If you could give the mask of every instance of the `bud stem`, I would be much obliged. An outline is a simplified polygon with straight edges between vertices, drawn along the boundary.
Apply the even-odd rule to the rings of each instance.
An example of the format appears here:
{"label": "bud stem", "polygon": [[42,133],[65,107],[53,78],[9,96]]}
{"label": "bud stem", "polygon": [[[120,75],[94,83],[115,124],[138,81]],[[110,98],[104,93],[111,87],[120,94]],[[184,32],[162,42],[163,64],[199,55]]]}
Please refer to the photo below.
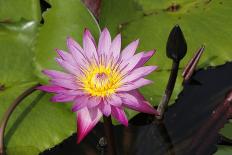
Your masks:
{"label": "bud stem", "polygon": [[113,127],[111,117],[110,115],[109,117],[103,116],[104,123],[105,137],[106,135],[107,145],[107,154],[110,155],[116,155],[115,141],[114,140]]}
{"label": "bud stem", "polygon": [[15,109],[23,99],[27,97],[29,95],[37,89],[35,88],[41,85],[39,84],[37,84],[29,88],[16,98],[13,102],[9,107],[3,116],[0,126],[0,155],[5,155],[6,153],[4,149],[4,135],[5,129],[7,125],[7,123],[11,115]]}
{"label": "bud stem", "polygon": [[177,75],[178,75],[179,61],[177,62],[173,60],[171,72],[169,78],[168,84],[167,84],[165,92],[161,101],[158,107],[158,109],[157,109],[160,114],[161,115],[157,116],[156,115],[157,119],[162,119],[165,111],[168,105],[168,103],[171,97],[176,81]]}

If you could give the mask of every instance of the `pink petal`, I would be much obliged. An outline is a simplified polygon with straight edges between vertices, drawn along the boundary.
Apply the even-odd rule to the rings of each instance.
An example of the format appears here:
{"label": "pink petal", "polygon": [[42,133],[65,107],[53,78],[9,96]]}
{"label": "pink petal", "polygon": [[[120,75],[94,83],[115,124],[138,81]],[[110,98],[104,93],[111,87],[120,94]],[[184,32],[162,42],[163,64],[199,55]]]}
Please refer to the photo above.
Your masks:
{"label": "pink petal", "polygon": [[88,100],[88,96],[83,95],[85,96],[80,96],[76,98],[73,106],[72,107],[72,111],[75,112],[87,106]]}
{"label": "pink petal", "polygon": [[122,105],[122,101],[120,97],[115,94],[113,94],[107,98],[106,99],[109,104],[114,106],[118,107]]}
{"label": "pink petal", "polygon": [[52,93],[60,93],[71,96],[78,96],[83,95],[86,93],[81,90],[72,90],[64,88],[59,86],[53,85],[43,85],[45,86],[40,86],[36,88],[39,90],[40,90]]}
{"label": "pink petal", "polygon": [[88,108],[93,108],[99,105],[102,99],[100,98],[102,97],[89,97],[88,99],[88,103],[87,104]]}
{"label": "pink petal", "polygon": [[106,54],[106,56],[109,51],[111,44],[111,37],[109,32],[107,28],[104,28],[102,32],[101,33],[98,44],[98,50],[97,50],[99,54],[100,55],[105,54]]}
{"label": "pink petal", "polygon": [[63,94],[58,94],[54,96],[51,98],[52,103],[53,102],[69,102],[74,100],[75,98],[75,96],[71,96]]}
{"label": "pink petal", "polygon": [[141,77],[140,79],[127,83],[123,85],[117,89],[118,92],[123,91],[128,91],[140,88],[140,87],[153,83],[153,81],[142,78]]}
{"label": "pink petal", "polygon": [[45,84],[44,86],[40,86],[36,88],[36,89],[48,92],[53,93],[60,93],[66,91],[64,90],[67,90],[62,87],[53,85],[48,85],[46,86]]}
{"label": "pink petal", "polygon": [[132,42],[124,49],[123,48],[122,54],[122,58],[123,60],[127,60],[133,56],[138,46],[139,42],[139,40],[136,40]]}
{"label": "pink petal", "polygon": [[143,97],[141,95],[137,95],[140,94],[136,91],[131,91],[128,93],[121,93],[120,95],[122,99],[123,103],[124,106],[128,108],[132,109],[136,111],[142,112],[150,114],[154,114],[158,115],[159,113],[146,101],[144,101]]}
{"label": "pink petal", "polygon": [[108,117],[111,113],[111,108],[110,104],[109,104],[105,101],[103,102],[101,102],[99,106],[100,109],[103,114]]}
{"label": "pink petal", "polygon": [[111,44],[110,49],[108,53],[109,53],[108,56],[108,57],[111,56],[111,53],[115,59],[118,59],[120,55],[121,45],[121,34],[118,34],[114,39]]}
{"label": "pink petal", "polygon": [[89,29],[85,28],[85,32],[92,41],[94,44],[96,48],[96,43],[94,38],[91,33]]}
{"label": "pink petal", "polygon": [[84,34],[83,41],[83,45],[84,53],[87,57],[88,58],[91,60],[93,58],[99,59],[98,58],[98,57],[95,44],[92,39],[93,39],[91,33],[90,34],[89,30],[85,29]]}
{"label": "pink petal", "polygon": [[120,82],[125,83],[130,82],[135,80],[139,78],[142,78],[154,71],[157,67],[155,66],[147,66],[143,67],[137,68],[130,72],[129,75],[128,75]]}
{"label": "pink petal", "polygon": [[[123,64],[119,67],[124,69],[122,71],[122,75],[123,75],[134,69],[135,67],[142,58],[144,54],[142,51],[141,53],[139,53],[133,56],[129,59],[126,61],[125,62],[127,63],[121,63]],[[126,66],[123,66],[124,65]]]}
{"label": "pink petal", "polygon": [[73,66],[78,67],[78,65],[74,59],[72,55],[67,52],[61,51],[63,50],[56,49],[56,50],[59,55],[63,60],[68,62]]}
{"label": "pink petal", "polygon": [[135,68],[143,66],[150,58],[154,55],[155,51],[151,51],[144,53],[144,54],[142,58],[137,64],[135,67]]}
{"label": "pink petal", "polygon": [[77,120],[78,136],[77,143],[80,143],[83,139],[92,129],[98,122],[102,116],[102,114],[99,109],[95,108],[92,109],[84,108],[82,109],[81,110],[77,112]]}
{"label": "pink petal", "polygon": [[68,90],[63,91],[63,93],[71,96],[80,96],[85,95],[85,93],[82,89],[76,90],[70,90],[66,89]]}
{"label": "pink petal", "polygon": [[61,66],[70,73],[77,76],[78,75],[82,74],[81,73],[78,69],[78,68],[73,66],[69,63],[61,59],[57,58],[56,59],[56,60],[60,65]]}
{"label": "pink petal", "polygon": [[75,81],[64,79],[60,80],[62,79],[52,79],[51,82],[54,86],[55,85],[69,89],[73,89],[76,90],[80,88],[78,86],[75,82]]}
{"label": "pink petal", "polygon": [[143,95],[137,90],[132,90],[134,91],[130,91],[129,94],[131,94],[135,96],[140,100],[144,100],[145,102],[145,99]]}
{"label": "pink petal", "polygon": [[83,53],[83,49],[81,47],[73,38],[69,37],[67,39],[67,46],[71,54],[72,53],[79,53],[77,52]]}
{"label": "pink petal", "polygon": [[128,120],[125,113],[121,108],[117,107],[111,106],[111,112],[112,116],[116,119],[121,123],[126,126],[128,126]]}
{"label": "pink petal", "polygon": [[54,70],[43,70],[43,73],[50,77],[50,78],[63,79],[74,79],[74,76],[73,75],[58,71]]}
{"label": "pink petal", "polygon": [[67,46],[69,50],[70,54],[71,53],[75,60],[79,65],[84,63],[86,62],[83,54],[84,52],[80,45],[70,37],[68,37],[67,40]]}
{"label": "pink petal", "polygon": [[101,99],[100,97],[92,97],[85,95],[81,96],[80,96],[76,98],[75,103],[72,108],[72,111],[76,111],[84,107],[85,106],[87,106],[90,110],[90,108],[94,108],[100,103]]}

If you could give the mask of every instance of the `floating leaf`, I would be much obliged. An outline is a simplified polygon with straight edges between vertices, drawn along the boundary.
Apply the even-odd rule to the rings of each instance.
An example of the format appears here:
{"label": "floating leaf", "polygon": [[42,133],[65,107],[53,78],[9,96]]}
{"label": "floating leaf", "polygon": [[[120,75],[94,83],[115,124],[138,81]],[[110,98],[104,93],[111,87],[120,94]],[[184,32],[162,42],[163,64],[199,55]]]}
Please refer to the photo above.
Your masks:
{"label": "floating leaf", "polygon": [[[46,95],[38,91],[37,91],[23,101],[15,110],[10,120],[5,133],[5,142],[7,154],[12,155],[17,155],[22,154],[29,155],[38,154],[44,150],[50,148],[59,143],[76,131],[76,125],[75,114],[70,111],[70,105],[64,104],[52,104],[50,101],[51,95]],[[1,67],[0,74],[0,117],[2,117],[5,111],[16,97],[20,94],[27,88],[39,82],[37,77],[33,74],[34,70],[34,65],[32,65],[34,54],[31,49],[34,44],[34,40],[37,35],[38,21],[34,16],[36,9],[29,9],[26,6],[31,6],[28,1],[25,1],[25,7],[23,11],[19,11],[18,15],[12,15],[11,22],[10,23],[4,22],[0,24],[0,45],[1,49],[0,56],[2,58],[0,62]],[[80,40],[84,27],[88,27],[94,31],[96,36],[98,29],[92,17],[80,1],[73,0],[68,2],[60,0],[48,1],[51,2],[51,9],[45,14],[45,24],[41,27],[36,48],[36,54],[40,54],[41,62],[54,61],[53,57],[55,56],[54,48],[60,45],[61,44],[60,39],[62,40],[62,45],[65,45],[65,36],[75,34]],[[19,9],[21,5],[17,5],[15,10]],[[6,2],[4,6],[8,6],[8,2]],[[27,10],[27,14],[25,16],[24,11]],[[55,42],[50,43],[50,39]],[[4,14],[1,13],[1,15],[5,18]],[[41,50],[37,48],[41,49],[42,46],[45,48]],[[48,55],[53,53],[53,56]],[[52,60],[49,59],[51,56]],[[55,30],[54,28],[59,28]]]}
{"label": "floating leaf", "polygon": [[[62,104],[52,104],[49,99],[50,99],[51,95],[45,95],[40,92],[36,92],[18,106],[11,117],[5,133],[5,142],[7,153],[10,155],[17,155],[21,154],[28,155],[36,155],[44,150],[54,146],[70,135],[75,131],[76,131],[75,118],[74,114],[70,112],[70,107]],[[5,111],[16,97],[26,89],[30,87],[36,83],[37,78],[34,76],[32,64],[33,53],[30,48],[33,44],[38,25],[36,21],[27,21],[23,20],[15,23],[2,23],[0,26],[0,42],[1,50],[0,54],[1,58],[0,65],[1,66],[0,73],[0,82],[1,86],[0,95],[0,117],[1,119]]]}
{"label": "floating leaf", "polygon": [[0,44],[1,50],[0,55],[1,59],[0,64],[1,67],[0,72],[0,84],[4,86],[5,87],[9,87],[18,83],[30,81],[36,78],[35,77],[32,73],[33,72],[32,63],[33,54],[31,50],[31,47],[33,43],[37,29],[38,24],[34,21],[26,21],[24,20],[19,22],[13,23],[0,23]]}
{"label": "floating leaf", "polygon": [[98,35],[99,31],[97,24],[92,15],[88,11],[85,7],[80,0],[72,0],[68,1],[58,0],[52,0],[48,2],[51,4],[51,8],[43,14],[45,23],[41,28],[38,35],[37,42],[35,49],[35,55],[36,75],[40,77],[46,83],[48,79],[43,75],[41,71],[46,68],[47,69],[60,69],[54,59],[57,55],[55,51],[55,48],[66,50],[66,38],[69,36],[73,37],[77,42],[82,42],[82,37],[84,29],[86,28],[90,29],[95,36]]}
{"label": "floating leaf", "polygon": [[226,124],[221,130],[220,133],[224,135],[226,137],[230,139],[232,139],[232,123],[230,123]]}
{"label": "floating leaf", "polygon": [[232,147],[230,146],[218,146],[218,151],[213,155],[228,155],[232,154]]}
{"label": "floating leaf", "polygon": [[22,18],[26,20],[40,21],[41,20],[40,1],[38,0],[0,0],[0,21],[3,22],[11,22],[20,21]]}
{"label": "floating leaf", "polygon": [[[5,141],[7,153],[11,155],[25,154],[36,155],[46,149],[50,148],[59,143],[64,139],[72,134],[76,129],[75,114],[70,112],[70,106],[66,104],[52,104],[50,101],[51,95],[47,95],[44,93],[37,91],[32,94],[25,99],[15,110],[10,119],[5,134]],[[30,87],[37,82],[31,82],[9,88],[0,93],[0,97],[1,105],[0,111],[1,117],[12,101],[20,94],[26,89]]]}

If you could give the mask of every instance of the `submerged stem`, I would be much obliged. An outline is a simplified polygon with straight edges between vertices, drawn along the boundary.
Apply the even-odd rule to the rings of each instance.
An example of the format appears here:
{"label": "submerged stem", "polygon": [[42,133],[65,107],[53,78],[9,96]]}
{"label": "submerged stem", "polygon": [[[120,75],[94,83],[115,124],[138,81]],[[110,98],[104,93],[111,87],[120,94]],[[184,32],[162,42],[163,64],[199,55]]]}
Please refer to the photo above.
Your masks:
{"label": "submerged stem", "polygon": [[0,126],[0,155],[5,155],[4,144],[4,135],[5,129],[7,125],[7,123],[11,115],[19,103],[25,98],[37,89],[34,89],[39,86],[41,85],[39,84],[37,84],[33,86],[24,91],[23,93],[16,98],[6,111],[4,115],[3,116]]}
{"label": "submerged stem", "polygon": [[157,127],[158,130],[164,143],[167,145],[166,153],[163,154],[167,155],[175,155],[174,146],[171,139],[169,134],[167,128],[166,128],[164,123],[163,120],[155,120],[154,122]]}
{"label": "submerged stem", "polygon": [[168,105],[168,103],[170,99],[175,85],[178,72],[179,65],[179,61],[175,61],[173,60],[171,72],[170,74],[168,83],[166,87],[165,93],[158,107],[158,109],[157,109],[160,114],[161,115],[157,116],[158,119],[162,119],[165,111]]}
{"label": "submerged stem", "polygon": [[112,121],[110,115],[109,117],[103,116],[104,123],[105,137],[106,135],[107,145],[107,154],[110,155],[116,155],[116,151],[114,137],[113,128]]}

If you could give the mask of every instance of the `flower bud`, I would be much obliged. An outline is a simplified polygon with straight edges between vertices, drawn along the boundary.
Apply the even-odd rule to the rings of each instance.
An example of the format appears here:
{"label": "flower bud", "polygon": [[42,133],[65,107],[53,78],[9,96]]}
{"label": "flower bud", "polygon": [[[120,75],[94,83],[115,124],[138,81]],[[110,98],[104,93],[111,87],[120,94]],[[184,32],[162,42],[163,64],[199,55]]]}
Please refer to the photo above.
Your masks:
{"label": "flower bud", "polygon": [[187,45],[183,34],[179,26],[177,24],[171,31],[169,35],[166,47],[166,55],[170,58],[177,62],[181,60],[186,54],[187,50]]}

